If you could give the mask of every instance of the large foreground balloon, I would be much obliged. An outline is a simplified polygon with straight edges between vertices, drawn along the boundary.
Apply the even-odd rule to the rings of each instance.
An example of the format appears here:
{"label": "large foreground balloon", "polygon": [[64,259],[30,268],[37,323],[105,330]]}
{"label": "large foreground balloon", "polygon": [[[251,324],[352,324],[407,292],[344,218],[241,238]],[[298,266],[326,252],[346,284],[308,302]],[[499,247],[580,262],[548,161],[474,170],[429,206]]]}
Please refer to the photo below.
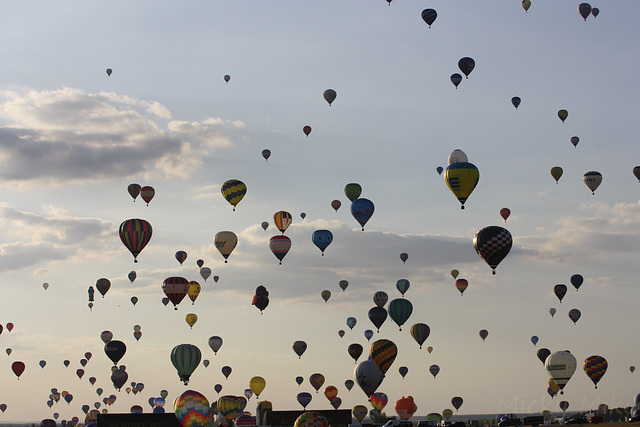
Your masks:
{"label": "large foreground balloon", "polygon": [[358,198],[352,202],[351,207],[351,212],[352,216],[356,219],[361,226],[364,232],[364,227],[373,214],[375,209],[374,205],[369,199],[363,198]]}
{"label": "large foreground balloon", "polygon": [[480,256],[492,269],[492,273],[495,274],[495,270],[500,262],[504,259],[511,249],[513,240],[509,231],[499,226],[489,226],[478,231],[474,237],[473,244],[476,251]]}
{"label": "large foreground balloon", "polygon": [[180,378],[186,386],[187,386],[191,375],[198,366],[201,360],[201,352],[197,346],[190,344],[182,344],[175,346],[171,352],[170,358],[173,365],[176,369]]}
{"label": "large foreground balloon", "polygon": [[295,421],[293,427],[329,427],[330,425],[329,421],[320,412],[310,411],[302,413]]}
{"label": "large foreground balloon", "polygon": [[608,364],[605,358],[601,356],[596,355],[592,355],[585,360],[583,364],[583,369],[586,374],[591,380],[594,384],[595,388],[597,388],[597,384],[606,372]]}
{"label": "large foreground balloon", "polygon": [[416,405],[412,396],[404,397],[404,396],[395,402],[394,408],[400,419],[407,420],[414,414],[417,409],[417,405]]}
{"label": "large foreground balloon", "polygon": [[138,262],[137,257],[151,239],[152,233],[152,227],[146,220],[135,218],[122,222],[119,229],[119,235],[121,240],[125,246],[132,254],[134,258],[134,262]]}
{"label": "large foreground balloon", "polygon": [[445,170],[444,175],[445,182],[449,188],[454,194],[461,204],[461,209],[464,209],[464,204],[477,185],[479,180],[479,171],[476,166],[471,163],[465,162],[455,162],[450,164]]}
{"label": "large foreground balloon", "polygon": [[206,427],[209,423],[209,414],[211,409],[209,405],[209,402],[206,397],[196,391],[191,390],[187,390],[178,397],[173,404],[173,408],[180,424],[184,427]]}
{"label": "large foreground balloon", "polygon": [[247,189],[246,185],[241,181],[236,179],[226,181],[221,188],[221,192],[223,196],[233,207],[234,212],[237,205],[243,198],[246,195]]}
{"label": "large foreground balloon", "polygon": [[577,364],[575,357],[570,352],[565,350],[566,351],[557,351],[548,356],[545,362],[545,367],[548,373],[558,386],[560,390],[560,394],[563,394],[563,390],[575,371]]}
{"label": "large foreground balloon", "polygon": [[372,360],[365,360],[357,365],[354,371],[354,378],[365,394],[368,397],[374,394],[384,379],[384,374]]}

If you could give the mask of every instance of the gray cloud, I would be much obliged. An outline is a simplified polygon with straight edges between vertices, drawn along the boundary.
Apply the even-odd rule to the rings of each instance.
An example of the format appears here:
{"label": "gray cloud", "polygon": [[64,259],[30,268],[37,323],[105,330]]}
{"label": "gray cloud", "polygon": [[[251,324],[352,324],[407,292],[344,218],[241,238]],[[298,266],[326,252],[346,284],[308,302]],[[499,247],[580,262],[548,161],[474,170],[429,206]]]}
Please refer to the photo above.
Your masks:
{"label": "gray cloud", "polygon": [[77,89],[66,88],[52,91],[1,92],[0,115],[5,123],[0,129],[0,178],[6,183],[39,184],[53,185],[82,181],[124,177],[143,174],[150,176],[190,175],[202,165],[202,157],[211,155],[214,150],[233,145],[228,131],[245,129],[244,123],[211,118],[195,123],[172,121],[170,112],[160,104],[111,93],[87,93]]}

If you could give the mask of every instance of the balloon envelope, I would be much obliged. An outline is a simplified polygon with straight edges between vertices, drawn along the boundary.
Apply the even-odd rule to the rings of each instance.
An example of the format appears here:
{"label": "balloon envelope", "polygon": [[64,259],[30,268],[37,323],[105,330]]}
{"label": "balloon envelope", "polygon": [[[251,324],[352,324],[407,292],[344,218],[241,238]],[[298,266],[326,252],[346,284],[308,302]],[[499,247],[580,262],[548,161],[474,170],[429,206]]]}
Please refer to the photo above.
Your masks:
{"label": "balloon envelope", "polygon": [[511,249],[513,240],[509,231],[499,226],[489,226],[478,231],[474,237],[473,244],[476,251],[480,256],[492,269],[493,274],[495,274],[495,270],[500,262],[505,258]]}
{"label": "balloon envelope", "polygon": [[210,406],[208,401],[204,395],[192,390],[187,390],[180,395],[174,402],[174,411],[176,417],[183,427],[204,427],[209,425],[210,411]]}
{"label": "balloon envelope", "polygon": [[326,102],[330,105],[333,103],[337,96],[337,94],[335,90],[331,89],[328,89],[324,91],[323,96]]}
{"label": "balloon envelope", "polygon": [[201,360],[201,352],[197,346],[190,344],[181,344],[174,347],[171,352],[170,358],[173,365],[177,370],[180,380],[187,386],[191,375],[198,366]]}
{"label": "balloon envelope", "polygon": [[460,161],[449,164],[444,172],[444,180],[447,185],[461,204],[461,209],[464,209],[464,204],[479,182],[479,172],[476,166],[471,163]]}
{"label": "balloon envelope", "polygon": [[351,212],[352,216],[356,219],[361,226],[364,232],[364,227],[373,214],[375,209],[374,205],[369,199],[363,198],[358,198],[352,202],[351,207]]}
{"label": "balloon envelope", "polygon": [[134,258],[134,262],[137,262],[137,257],[151,239],[152,233],[152,227],[148,222],[142,219],[134,218],[122,222],[119,228],[119,235],[122,242],[125,246],[132,254]]}
{"label": "balloon envelope", "polygon": [[227,181],[223,184],[221,188],[221,192],[223,196],[233,207],[234,212],[237,205],[244,197],[246,195],[247,189],[246,185],[241,181],[236,179],[232,179]]}

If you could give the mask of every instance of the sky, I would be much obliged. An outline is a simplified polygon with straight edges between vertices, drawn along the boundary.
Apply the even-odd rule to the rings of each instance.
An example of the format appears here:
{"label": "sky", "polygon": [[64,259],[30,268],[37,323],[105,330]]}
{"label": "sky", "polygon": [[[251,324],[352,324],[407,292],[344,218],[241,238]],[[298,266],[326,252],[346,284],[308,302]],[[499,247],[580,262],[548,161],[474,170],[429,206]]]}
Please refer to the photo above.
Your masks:
{"label": "sky", "polygon": [[[640,253],[640,185],[631,170],[640,162],[636,141],[639,85],[633,74],[640,64],[633,41],[639,39],[638,1],[622,0],[599,5],[600,15],[583,20],[574,1],[533,0],[528,13],[517,0],[488,2],[384,0],[302,2],[140,1],[82,2],[63,0],[7,3],[0,18],[2,70],[0,77],[0,279],[2,286],[0,347],[13,350],[0,361],[0,402],[8,406],[0,421],[38,421],[58,413],[60,419],[83,418],[82,405],[106,407],[102,398],[117,395],[108,412],[125,413],[135,404],[149,411],[148,399],[168,390],[167,407],[183,390],[195,389],[212,401],[223,395],[243,395],[252,376],[263,376],[267,386],[258,399],[271,401],[275,410],[301,409],[295,395],[311,391],[310,409],[331,409],[322,388],[336,385],[343,409],[370,404],[357,383],[349,392],[345,385],[375,339],[390,339],[397,345],[398,355],[378,390],[390,398],[384,412],[394,416],[393,404],[403,396],[413,396],[419,416],[452,408],[451,397],[464,398],[458,414],[558,411],[561,399],[573,410],[631,406],[638,389],[640,348],[636,336],[637,260]],[[375,328],[367,316],[375,291],[385,291],[391,300],[402,297],[395,286],[399,278],[411,281],[404,297],[413,303],[413,313],[401,329],[389,318],[369,342],[363,332]],[[461,148],[480,172],[479,183],[462,209],[436,168],[445,166],[452,150]],[[493,224],[509,229],[514,245],[495,273],[473,250],[475,232]],[[561,394],[552,399],[547,392],[549,375],[535,353],[541,348],[572,351],[579,367]],[[128,347],[122,360],[131,381],[146,385],[141,393],[116,391],[110,380],[111,368],[100,334],[107,329]],[[153,237],[136,262],[117,236],[120,223],[131,218],[145,218],[153,227]],[[162,281],[171,275],[199,281],[203,290],[193,305],[187,297],[175,310],[162,304]],[[182,342],[198,346],[210,365],[197,367],[188,386],[182,384],[168,356]],[[376,207],[363,232],[350,212],[344,185],[356,181]],[[286,233],[293,245],[280,266],[268,247],[269,238],[279,234],[272,216],[283,209],[294,216]],[[595,390],[581,363],[593,354],[607,359],[609,368]],[[234,211],[219,189],[229,178],[244,181],[248,191]],[[218,231],[236,232],[238,244],[226,263],[212,240]],[[461,57],[474,57],[476,68],[457,88],[449,81]],[[128,184],[152,185],[157,193],[149,205],[127,193]],[[310,238],[315,229],[330,229],[335,239],[322,255]],[[100,277],[110,279],[111,288],[88,308],[88,290]],[[408,331],[413,323],[428,323],[431,333],[421,350]],[[257,285],[269,289],[270,304],[263,313],[250,304]],[[594,195],[582,182],[587,171],[599,171],[604,179]],[[52,387],[72,394],[74,400],[47,405]],[[217,283],[199,276],[198,258],[220,278]],[[361,343],[366,352],[356,363],[346,351],[351,343]],[[462,297],[454,285],[452,268],[470,283]],[[327,381],[317,394],[307,378],[321,372]],[[420,17],[427,6],[439,15],[430,29]],[[208,338],[217,334],[224,342],[216,355],[208,346]],[[297,339],[309,344],[301,359],[291,349]],[[562,282],[570,288],[560,303],[552,290]],[[81,379],[75,374],[86,351],[92,353]],[[10,369],[16,360],[27,364],[19,380]],[[576,273],[585,277],[578,292],[568,281]],[[557,184],[548,171],[558,165],[565,172]],[[338,93],[330,107],[322,94],[329,87]],[[575,307],[583,314],[575,325],[566,314]],[[189,255],[182,266],[173,257],[181,249]],[[192,329],[184,320],[189,312],[199,317]],[[427,368],[434,363],[442,368],[435,380]],[[506,206],[512,211],[506,223],[498,212]],[[564,124],[556,114],[561,108],[570,113]],[[515,95],[523,100],[517,111],[510,102]],[[228,380],[220,373],[223,366],[233,367]],[[134,325],[142,327],[139,342],[133,337]],[[348,316],[358,319],[352,330],[345,324]],[[255,412],[256,396],[251,397],[246,409]],[[319,295],[324,289],[332,292],[326,304]],[[126,278],[132,269],[138,273],[133,284]],[[336,198],[343,204],[336,212],[330,205]],[[350,282],[344,293],[338,285],[341,279]],[[405,378],[397,372],[400,365],[409,368]]]}

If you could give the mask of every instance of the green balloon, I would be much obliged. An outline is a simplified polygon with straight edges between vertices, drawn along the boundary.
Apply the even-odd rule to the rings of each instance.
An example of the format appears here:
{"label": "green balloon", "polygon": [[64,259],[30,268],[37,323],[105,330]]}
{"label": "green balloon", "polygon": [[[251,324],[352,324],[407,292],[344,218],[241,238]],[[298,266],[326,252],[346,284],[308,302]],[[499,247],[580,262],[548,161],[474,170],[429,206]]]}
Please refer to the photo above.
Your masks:
{"label": "green balloon", "polygon": [[360,185],[356,183],[350,183],[345,186],[344,190],[345,194],[350,201],[352,202],[359,198],[362,192],[362,189]]}

